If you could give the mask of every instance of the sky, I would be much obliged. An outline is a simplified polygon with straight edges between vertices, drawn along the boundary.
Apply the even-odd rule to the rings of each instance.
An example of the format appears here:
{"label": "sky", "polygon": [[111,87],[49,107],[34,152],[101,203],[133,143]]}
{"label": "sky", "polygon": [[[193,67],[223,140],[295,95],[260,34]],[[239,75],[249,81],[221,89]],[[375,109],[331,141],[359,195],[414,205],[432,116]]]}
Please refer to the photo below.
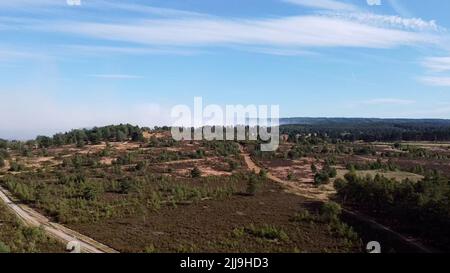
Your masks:
{"label": "sky", "polygon": [[131,123],[143,126],[170,124],[169,109],[178,104],[192,105],[195,97],[202,97],[205,104],[279,105],[282,117],[368,117],[391,118],[450,118],[450,18],[447,13],[450,8],[450,1],[440,0],[168,0],[127,1],[101,0],[0,0],[0,138],[31,138],[39,134],[50,134],[71,129],[122,123]]}

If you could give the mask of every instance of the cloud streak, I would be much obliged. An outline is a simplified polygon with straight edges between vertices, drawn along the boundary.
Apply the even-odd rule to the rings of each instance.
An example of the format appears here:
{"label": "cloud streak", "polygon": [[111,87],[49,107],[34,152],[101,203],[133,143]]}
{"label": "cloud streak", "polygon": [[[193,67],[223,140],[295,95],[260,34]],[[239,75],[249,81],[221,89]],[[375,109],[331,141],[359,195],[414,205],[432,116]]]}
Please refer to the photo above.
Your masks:
{"label": "cloud streak", "polygon": [[413,100],[402,99],[388,98],[379,98],[377,99],[373,99],[361,102],[363,103],[361,104],[368,105],[409,105],[414,104],[417,102]]}
{"label": "cloud streak", "polygon": [[450,69],[450,57],[431,57],[425,59],[422,64],[427,68],[434,71],[439,72],[449,71]]}
{"label": "cloud streak", "polygon": [[294,16],[274,19],[265,19],[241,20],[208,18],[196,19],[143,20],[128,23],[62,22],[34,27],[35,30],[55,32],[88,37],[96,39],[149,45],[182,46],[210,46],[227,45],[262,46],[300,48],[311,47],[353,47],[376,48],[389,48],[398,46],[437,43],[439,37],[426,33],[419,33],[373,26],[348,20],[323,16]]}
{"label": "cloud streak", "polygon": [[426,21],[420,18],[406,18],[395,15],[382,15],[364,12],[356,12],[352,13],[328,13],[332,16],[358,22],[361,23],[379,27],[397,28],[400,29],[416,31],[432,31],[437,32],[442,31],[446,31],[446,29],[438,25],[435,20]]}
{"label": "cloud streak", "polygon": [[427,77],[423,77],[419,78],[420,81],[428,85],[439,87],[450,87],[450,77],[444,76],[425,76]]}
{"label": "cloud streak", "polygon": [[142,79],[143,77],[138,75],[120,74],[92,74],[94,75],[89,75],[89,77],[104,79],[117,79],[121,80],[132,79]]}
{"label": "cloud streak", "polygon": [[283,0],[283,2],[285,2],[293,4],[317,9],[334,10],[339,10],[354,11],[358,9],[356,6],[339,1],[331,0]]}

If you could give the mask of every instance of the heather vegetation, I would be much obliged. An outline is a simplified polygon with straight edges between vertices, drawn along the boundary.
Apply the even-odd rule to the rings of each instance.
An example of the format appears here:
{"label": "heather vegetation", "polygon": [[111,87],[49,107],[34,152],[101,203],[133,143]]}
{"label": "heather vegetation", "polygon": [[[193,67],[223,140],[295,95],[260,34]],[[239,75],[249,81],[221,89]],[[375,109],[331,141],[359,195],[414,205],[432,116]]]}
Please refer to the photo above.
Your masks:
{"label": "heather vegetation", "polygon": [[[360,251],[361,240],[354,228],[342,220],[342,208],[360,211],[394,230],[420,239],[425,243],[445,250],[449,235],[449,177],[450,143],[417,141],[430,137],[428,133],[412,136],[414,130],[425,130],[420,123],[408,129],[403,128],[398,140],[387,143],[386,127],[371,124],[363,127],[359,133],[352,129],[343,131],[340,126],[310,125],[281,126],[282,134],[279,150],[264,153],[260,148],[261,141],[173,141],[167,128],[148,129],[129,125],[110,126],[72,131],[50,137],[40,137],[31,141],[0,141],[0,185],[8,190],[18,199],[55,221],[69,226],[123,251],[171,252],[202,251],[302,251],[323,252]],[[20,251],[5,240],[0,239],[0,251]],[[426,129],[440,139],[445,128],[429,129],[437,124]],[[311,207],[304,197],[317,200],[321,205]],[[181,239],[178,245],[170,240],[171,235]],[[197,236],[200,231],[207,239],[199,242]],[[117,240],[107,239],[114,233]],[[93,225],[102,229],[92,229]]]}
{"label": "heather vegetation", "polygon": [[31,228],[27,227],[16,218],[8,209],[4,204],[0,203],[0,253],[26,253],[49,252],[64,252],[64,246],[47,236],[44,231],[38,228]]}
{"label": "heather vegetation", "polygon": [[[50,216],[55,218],[58,222],[67,223],[95,222],[105,218],[121,218],[159,209],[164,206],[170,206],[175,207],[180,204],[196,202],[205,199],[221,199],[229,197],[234,194],[240,192],[239,181],[247,179],[245,174],[238,174],[226,178],[210,177],[202,178],[197,182],[185,181],[165,176],[146,175],[141,177],[91,177],[76,173],[70,174],[57,172],[53,175],[44,174],[32,175],[24,174],[13,176],[7,176],[0,179],[0,184],[6,188],[23,201],[44,211]],[[198,178],[199,176],[193,174],[193,178]]]}

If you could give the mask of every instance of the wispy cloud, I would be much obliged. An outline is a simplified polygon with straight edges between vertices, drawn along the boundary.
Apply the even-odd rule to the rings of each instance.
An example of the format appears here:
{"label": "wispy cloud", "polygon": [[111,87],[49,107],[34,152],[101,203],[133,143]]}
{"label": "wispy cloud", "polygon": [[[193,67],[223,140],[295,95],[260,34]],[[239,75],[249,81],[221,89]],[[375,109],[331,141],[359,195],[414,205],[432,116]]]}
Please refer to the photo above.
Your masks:
{"label": "wispy cloud", "polygon": [[111,56],[111,54],[134,55],[154,55],[152,54],[163,55],[167,54],[174,55],[180,55],[189,56],[201,53],[201,51],[192,49],[173,48],[167,47],[147,47],[125,46],[108,46],[86,45],[68,44],[70,45],[60,45],[59,48],[61,50],[68,50],[73,53],[93,55],[100,55]]}
{"label": "wispy cloud", "polygon": [[245,50],[252,52],[264,54],[282,56],[305,56],[318,55],[318,53],[312,51],[304,50],[291,49],[285,48],[287,49],[277,48],[270,48],[260,47],[262,48],[254,47],[250,47],[246,49],[245,47],[241,47],[240,49]]}
{"label": "wispy cloud", "polygon": [[45,56],[29,50],[24,50],[8,48],[1,48],[0,46],[0,61],[5,62],[10,61],[30,59],[37,59],[42,58]]}
{"label": "wispy cloud", "polygon": [[417,102],[413,100],[402,99],[390,98],[376,98],[378,99],[373,99],[360,102],[362,103],[360,104],[369,105],[409,105],[414,104]]}
{"label": "wispy cloud", "polygon": [[332,0],[281,0],[284,2],[303,6],[312,8],[330,10],[342,10],[353,11],[358,9],[357,7],[351,4],[345,3],[340,1]]}
{"label": "wispy cloud", "polygon": [[419,77],[419,81],[424,84],[431,86],[440,87],[450,87],[450,76],[446,72],[450,71],[450,57],[430,57],[423,60],[422,64],[428,71],[427,76]]}
{"label": "wispy cloud", "polygon": [[89,77],[99,78],[104,79],[140,79],[144,77],[138,75],[120,74],[91,74],[93,75],[89,75]]}
{"label": "wispy cloud", "polygon": [[329,15],[362,23],[380,27],[396,28],[408,30],[419,31],[447,31],[444,27],[438,25],[436,21],[434,20],[427,21],[420,18],[406,18],[395,15],[382,15],[371,13],[365,12],[361,12],[343,13],[337,12],[339,13],[328,13]]}
{"label": "wispy cloud", "polygon": [[275,19],[256,19],[242,20],[206,18],[202,19],[141,20],[136,22],[124,23],[119,23],[63,22],[33,26],[36,30],[57,32],[74,34],[98,39],[151,45],[186,46],[234,45],[282,47],[348,47],[387,48],[404,45],[411,45],[437,43],[439,38],[429,34],[377,27],[342,19],[323,16],[295,16]]}
{"label": "wispy cloud", "polygon": [[[29,21],[26,17],[20,18],[12,18],[14,22],[8,26],[19,31],[32,31],[50,34],[60,34],[90,38],[89,44],[83,47],[84,52],[93,51],[104,46],[105,52],[124,54],[189,54],[193,51],[213,46],[222,46],[247,50],[254,48],[253,52],[260,53],[291,56],[300,55],[317,47],[351,47],[374,48],[391,48],[399,46],[434,45],[443,42],[439,34],[428,32],[441,29],[436,22],[413,18],[409,19],[396,16],[379,15],[363,12],[353,5],[345,2],[332,0],[283,0],[290,3],[310,7],[315,11],[326,10],[319,14],[273,18],[251,18],[247,19],[223,18],[195,12],[155,7],[141,4],[110,0],[91,0],[76,8],[65,7],[65,11],[75,10],[77,17],[71,16]],[[46,0],[42,1],[19,0],[13,3],[0,4],[0,7],[11,7],[29,4],[36,7],[60,7],[62,0]],[[107,19],[100,17],[93,20],[90,10],[108,9],[120,12],[111,14]],[[105,47],[103,41],[120,43],[120,46],[111,46]],[[82,16],[86,11],[89,16]],[[129,11],[136,15],[130,16]],[[2,18],[7,21],[11,18]]]}
{"label": "wispy cloud", "polygon": [[422,77],[418,79],[423,83],[434,86],[441,87],[450,87],[450,77],[444,76],[425,76],[427,77]]}
{"label": "wispy cloud", "polygon": [[450,69],[450,57],[429,57],[431,58],[426,58],[422,63],[425,67],[434,71],[439,72],[449,71]]}

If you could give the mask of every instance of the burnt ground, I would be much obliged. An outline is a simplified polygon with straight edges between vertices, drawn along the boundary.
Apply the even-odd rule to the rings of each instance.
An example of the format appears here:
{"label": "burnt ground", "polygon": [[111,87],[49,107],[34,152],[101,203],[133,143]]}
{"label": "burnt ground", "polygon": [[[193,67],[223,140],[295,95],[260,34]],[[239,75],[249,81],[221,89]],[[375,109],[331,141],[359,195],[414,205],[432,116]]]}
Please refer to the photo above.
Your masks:
{"label": "burnt ground", "polygon": [[[72,224],[71,227],[122,252],[260,252],[360,252],[359,247],[350,245],[343,239],[331,234],[326,223],[310,221],[293,221],[292,217],[304,207],[314,213],[317,209],[317,205],[298,196],[284,192],[278,185],[267,182],[255,196],[249,196],[238,194],[224,200],[208,200],[186,205],[179,205],[175,207],[164,207],[157,211],[148,211],[145,216],[117,219],[105,220],[92,224]],[[271,240],[237,231],[252,225],[257,228],[269,225],[274,227],[278,230],[285,232],[288,238],[283,240]]]}

